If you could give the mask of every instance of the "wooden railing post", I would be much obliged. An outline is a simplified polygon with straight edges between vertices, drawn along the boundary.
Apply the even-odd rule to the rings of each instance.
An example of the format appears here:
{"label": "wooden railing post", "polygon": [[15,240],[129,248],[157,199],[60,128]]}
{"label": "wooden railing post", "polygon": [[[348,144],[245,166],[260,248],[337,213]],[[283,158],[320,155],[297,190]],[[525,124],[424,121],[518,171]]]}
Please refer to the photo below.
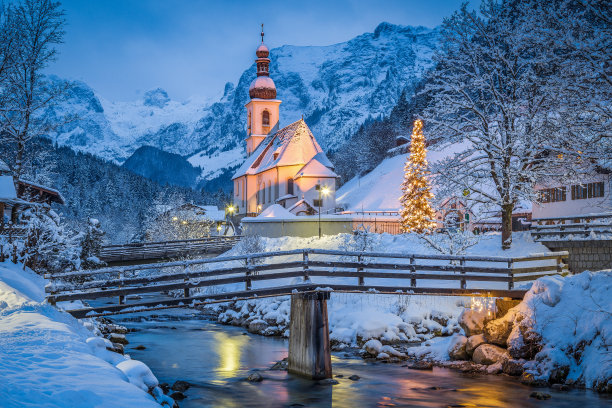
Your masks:
{"label": "wooden railing post", "polygon": [[246,260],[246,265],[247,269],[246,273],[245,290],[251,290],[252,288],[252,282],[250,278],[252,270],[252,259],[248,256]]}
{"label": "wooden railing post", "polygon": [[[416,269],[414,265],[415,261],[414,255],[410,257],[411,273],[414,274],[416,273]],[[410,280],[410,283],[411,287],[415,288],[417,285],[416,279],[413,275]]]}
{"label": "wooden railing post", "polygon": [[365,286],[364,277],[362,273],[364,269],[362,262],[362,255],[358,255],[357,257],[357,261],[359,265],[357,268],[358,280],[358,285],[360,286]]}
{"label": "wooden railing post", "polygon": [[303,250],[303,281],[308,283],[309,279],[309,255],[307,250]]}
{"label": "wooden railing post", "polygon": [[515,260],[512,259],[508,260],[508,267],[509,271],[508,272],[509,280],[508,285],[508,289],[511,290],[514,288],[514,282],[513,265],[514,261]]}
{"label": "wooden railing post", "polygon": [[462,278],[460,282],[461,288],[461,289],[465,289],[467,288],[467,284],[465,276],[465,272],[466,273],[464,268],[465,266],[465,259],[463,256],[460,260],[460,266],[461,268],[460,273],[462,276]]}
{"label": "wooden railing post", "polygon": [[186,274],[184,281],[186,286],[184,289],[184,297],[186,298],[190,297],[190,290],[188,286],[187,287],[189,280],[188,273],[190,272],[189,267],[188,265],[185,265],[184,270],[185,276]]}
{"label": "wooden railing post", "polygon": [[[119,304],[124,304],[124,297],[125,296],[121,295],[119,297]],[[124,270],[120,269],[118,271],[118,279],[121,280],[122,272]],[[119,287],[120,288],[122,288],[123,285],[120,282]]]}

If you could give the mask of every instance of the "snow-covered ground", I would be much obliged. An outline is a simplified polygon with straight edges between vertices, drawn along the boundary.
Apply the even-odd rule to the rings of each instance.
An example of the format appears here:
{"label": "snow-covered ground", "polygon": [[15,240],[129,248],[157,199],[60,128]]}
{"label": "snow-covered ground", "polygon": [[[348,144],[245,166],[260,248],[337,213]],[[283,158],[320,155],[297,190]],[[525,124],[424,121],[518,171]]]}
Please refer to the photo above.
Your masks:
{"label": "snow-covered ground", "polygon": [[28,269],[23,270],[22,266],[5,262],[0,265],[0,406],[7,407],[161,407],[147,391],[151,390],[159,401],[165,401],[172,406],[172,401],[161,393],[157,380],[145,364],[105,349],[111,342],[95,335],[96,329],[90,321],[80,321],[44,302],[44,279]]}
{"label": "snow-covered ground", "polygon": [[[408,154],[401,154],[386,159],[370,172],[364,175],[355,177],[343,185],[336,193],[336,200],[339,205],[344,205],[346,210],[357,211],[398,211],[401,206],[399,200],[402,195],[401,186],[404,176],[404,169]],[[428,150],[427,159],[430,165],[442,160],[451,155],[461,151],[466,147],[460,143],[446,147],[442,150]]]}

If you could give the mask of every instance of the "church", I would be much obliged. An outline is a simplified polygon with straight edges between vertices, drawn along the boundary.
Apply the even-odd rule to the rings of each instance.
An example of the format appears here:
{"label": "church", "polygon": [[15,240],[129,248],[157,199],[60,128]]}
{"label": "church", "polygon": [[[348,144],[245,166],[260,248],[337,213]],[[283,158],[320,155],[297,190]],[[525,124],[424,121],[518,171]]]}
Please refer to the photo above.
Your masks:
{"label": "church", "polygon": [[270,57],[268,47],[264,44],[262,31],[262,41],[256,51],[257,76],[252,82],[249,88],[250,101],[246,105],[247,115],[246,160],[233,176],[234,188],[233,202],[236,207],[238,216],[255,216],[274,204],[279,204],[295,215],[308,215],[317,214],[320,208],[321,214],[329,214],[335,211],[336,204],[335,199],[337,175],[334,171],[334,167],[321,148],[303,118],[283,128],[279,126],[280,121],[279,112],[281,101],[276,98],[277,94],[275,85],[269,74]]}

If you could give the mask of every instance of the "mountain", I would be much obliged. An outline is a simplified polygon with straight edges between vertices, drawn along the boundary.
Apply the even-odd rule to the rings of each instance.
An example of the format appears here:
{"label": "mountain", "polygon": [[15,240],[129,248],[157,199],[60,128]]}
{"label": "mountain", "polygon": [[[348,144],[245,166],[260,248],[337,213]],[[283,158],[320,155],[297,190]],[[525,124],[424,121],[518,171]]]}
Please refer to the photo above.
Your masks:
{"label": "mountain", "polygon": [[[324,149],[329,152],[338,149],[367,119],[388,115],[406,89],[412,89],[432,62],[432,55],[439,38],[439,30],[382,23],[371,33],[366,33],[346,42],[325,46],[295,46],[287,45],[271,50],[271,77],[275,81],[279,97],[283,102],[280,107],[281,127],[299,119],[302,115]],[[140,147],[146,145],[186,157],[192,165],[202,167],[201,179],[209,180],[230,174],[230,170],[244,159],[245,113],[244,105],[248,102],[248,86],[255,77],[255,63],[239,77],[237,85],[226,84],[222,95],[213,101],[202,98],[193,98],[183,102],[173,101],[163,89],[150,90],[140,100],[128,102],[112,102],[105,99],[82,82],[77,82],[51,114],[77,114],[77,119],[67,123],[50,137],[60,145],[68,145],[79,151],[88,152],[121,164]]]}
{"label": "mountain", "polygon": [[152,146],[141,146],[123,163],[122,167],[135,173],[148,178],[162,185],[168,184],[187,187],[195,187],[198,178],[201,172],[200,169],[195,168],[182,156],[164,151]]}

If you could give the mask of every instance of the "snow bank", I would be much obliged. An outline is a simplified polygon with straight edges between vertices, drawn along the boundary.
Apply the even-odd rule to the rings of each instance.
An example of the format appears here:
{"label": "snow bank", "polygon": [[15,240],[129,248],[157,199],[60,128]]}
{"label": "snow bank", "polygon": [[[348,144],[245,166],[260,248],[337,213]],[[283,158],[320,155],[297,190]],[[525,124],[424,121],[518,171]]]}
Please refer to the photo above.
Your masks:
{"label": "snow bank", "polygon": [[[521,303],[509,312],[507,318],[514,321],[528,319],[535,329],[542,337],[542,349],[526,367],[528,372],[538,379],[549,380],[552,373],[567,372],[567,379],[585,384],[589,388],[603,388],[612,386],[612,355],[610,351],[612,340],[612,269],[595,272],[584,272],[577,275],[565,277],[545,277],[536,281]],[[509,344],[520,341],[520,330],[513,330],[508,340]]]}
{"label": "snow bank", "polygon": [[258,215],[257,218],[294,218],[297,217],[282,206],[278,204],[273,204],[267,208]]}
{"label": "snow bank", "polygon": [[[132,378],[114,365],[130,364],[129,357],[107,351],[108,340],[93,336],[92,325],[81,322],[49,305],[44,303],[44,280],[33,272],[8,262],[0,263],[0,379],[0,407],[101,407],[105,406],[122,407],[159,407],[154,398],[138,385],[130,383]],[[153,384],[152,378],[148,376],[143,384]]]}

